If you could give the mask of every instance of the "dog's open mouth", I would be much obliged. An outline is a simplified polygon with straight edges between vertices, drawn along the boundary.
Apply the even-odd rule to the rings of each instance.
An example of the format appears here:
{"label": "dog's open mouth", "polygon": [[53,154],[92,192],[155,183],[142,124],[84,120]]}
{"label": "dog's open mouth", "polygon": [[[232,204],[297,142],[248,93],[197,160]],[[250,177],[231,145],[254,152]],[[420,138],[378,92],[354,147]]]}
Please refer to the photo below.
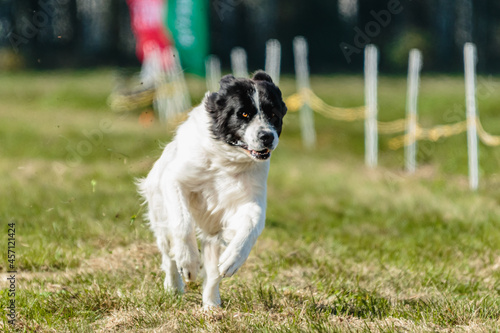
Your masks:
{"label": "dog's open mouth", "polygon": [[267,160],[271,155],[271,150],[269,149],[265,149],[258,151],[249,149],[247,145],[240,141],[236,142],[232,142],[228,141],[229,144],[243,149],[249,156],[257,160]]}
{"label": "dog's open mouth", "polygon": [[265,160],[269,158],[271,154],[271,152],[269,149],[259,150],[261,151],[250,150],[246,148],[243,148],[247,151],[246,152],[250,154],[250,156],[256,159],[261,160]]}

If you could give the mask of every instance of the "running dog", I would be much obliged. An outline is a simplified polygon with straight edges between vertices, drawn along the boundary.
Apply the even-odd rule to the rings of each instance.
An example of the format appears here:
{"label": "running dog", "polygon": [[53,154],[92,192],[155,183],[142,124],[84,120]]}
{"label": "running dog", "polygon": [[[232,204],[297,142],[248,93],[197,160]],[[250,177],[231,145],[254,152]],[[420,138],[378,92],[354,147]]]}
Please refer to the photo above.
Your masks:
{"label": "running dog", "polygon": [[[187,281],[195,280],[200,269],[204,267],[203,302],[204,308],[219,307],[221,303],[219,285],[222,278],[231,276],[243,265],[265,225],[267,180],[271,154],[277,146],[282,129],[282,121],[287,109],[279,89],[265,72],[258,70],[250,80],[227,75],[220,80],[220,91],[206,94],[201,104],[191,111],[188,118],[178,129],[173,141],[166,146],[161,157],[154,165],[147,177],[138,181],[138,189],[148,207],[146,216],[156,237],[158,247],[162,255],[162,268],[166,274],[164,286],[167,290],[181,292],[184,288],[183,278]],[[201,245],[201,259],[199,253],[197,237]]]}

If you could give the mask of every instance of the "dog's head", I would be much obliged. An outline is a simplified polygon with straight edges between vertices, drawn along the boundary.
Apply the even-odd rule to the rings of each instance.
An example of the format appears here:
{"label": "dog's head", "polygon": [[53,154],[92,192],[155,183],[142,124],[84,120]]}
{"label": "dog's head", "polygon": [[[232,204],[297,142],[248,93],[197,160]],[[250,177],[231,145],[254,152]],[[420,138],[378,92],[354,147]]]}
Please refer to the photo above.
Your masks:
{"label": "dog's head", "polygon": [[241,150],[255,160],[267,160],[278,143],[282,128],[282,120],[286,113],[287,109],[279,89],[272,81],[271,77],[263,71],[257,71],[252,79],[236,78],[232,75],[225,75],[220,82],[220,90],[207,96],[205,107],[209,114],[212,121],[211,127],[212,133],[216,139]]}

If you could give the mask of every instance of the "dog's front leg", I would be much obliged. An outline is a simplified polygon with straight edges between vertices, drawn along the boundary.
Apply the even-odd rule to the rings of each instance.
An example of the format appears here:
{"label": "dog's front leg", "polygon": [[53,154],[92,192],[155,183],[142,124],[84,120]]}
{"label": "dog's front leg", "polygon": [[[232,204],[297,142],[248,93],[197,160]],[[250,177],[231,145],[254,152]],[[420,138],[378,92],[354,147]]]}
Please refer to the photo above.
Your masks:
{"label": "dog's front leg", "polygon": [[195,281],[200,265],[199,253],[196,238],[194,223],[187,207],[187,202],[184,194],[182,191],[181,186],[174,181],[168,183],[164,190],[166,195],[166,208],[168,216],[168,225],[171,237],[171,255],[175,262],[179,271],[187,281]]}
{"label": "dog's front leg", "polygon": [[212,307],[219,307],[221,303],[220,295],[219,290],[219,284],[222,278],[219,273],[218,268],[218,264],[220,253],[220,245],[213,241],[205,241],[203,244],[203,262],[206,274],[203,286],[203,305],[206,310]]}
{"label": "dog's front leg", "polygon": [[265,205],[251,204],[241,208],[238,214],[236,214],[230,224],[229,228],[235,232],[234,237],[230,240],[229,244],[219,259],[219,272],[222,277],[230,277],[241,267],[248,257],[253,246],[264,228],[265,220]]}

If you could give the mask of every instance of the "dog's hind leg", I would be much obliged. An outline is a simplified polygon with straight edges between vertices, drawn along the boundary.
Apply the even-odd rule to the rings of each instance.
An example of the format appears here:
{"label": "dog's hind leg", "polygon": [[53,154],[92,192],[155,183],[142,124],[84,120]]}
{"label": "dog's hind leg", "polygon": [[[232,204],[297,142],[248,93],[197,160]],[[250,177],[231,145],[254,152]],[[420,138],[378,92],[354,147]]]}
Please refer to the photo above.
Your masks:
{"label": "dog's hind leg", "polygon": [[161,266],[165,273],[166,274],[164,282],[164,286],[165,290],[172,292],[184,292],[184,284],[180,275],[178,271],[177,266],[174,260],[170,257],[169,252],[169,243],[166,229],[161,229],[156,231],[157,243],[159,249],[162,255],[162,264]]}
{"label": "dog's hind leg", "polygon": [[206,241],[203,244],[203,250],[202,248],[204,265],[206,275],[203,284],[203,304],[205,309],[208,309],[212,307],[219,307],[221,303],[220,295],[219,290],[219,284],[221,280],[218,268],[218,264],[220,252],[220,245],[214,242]]}

